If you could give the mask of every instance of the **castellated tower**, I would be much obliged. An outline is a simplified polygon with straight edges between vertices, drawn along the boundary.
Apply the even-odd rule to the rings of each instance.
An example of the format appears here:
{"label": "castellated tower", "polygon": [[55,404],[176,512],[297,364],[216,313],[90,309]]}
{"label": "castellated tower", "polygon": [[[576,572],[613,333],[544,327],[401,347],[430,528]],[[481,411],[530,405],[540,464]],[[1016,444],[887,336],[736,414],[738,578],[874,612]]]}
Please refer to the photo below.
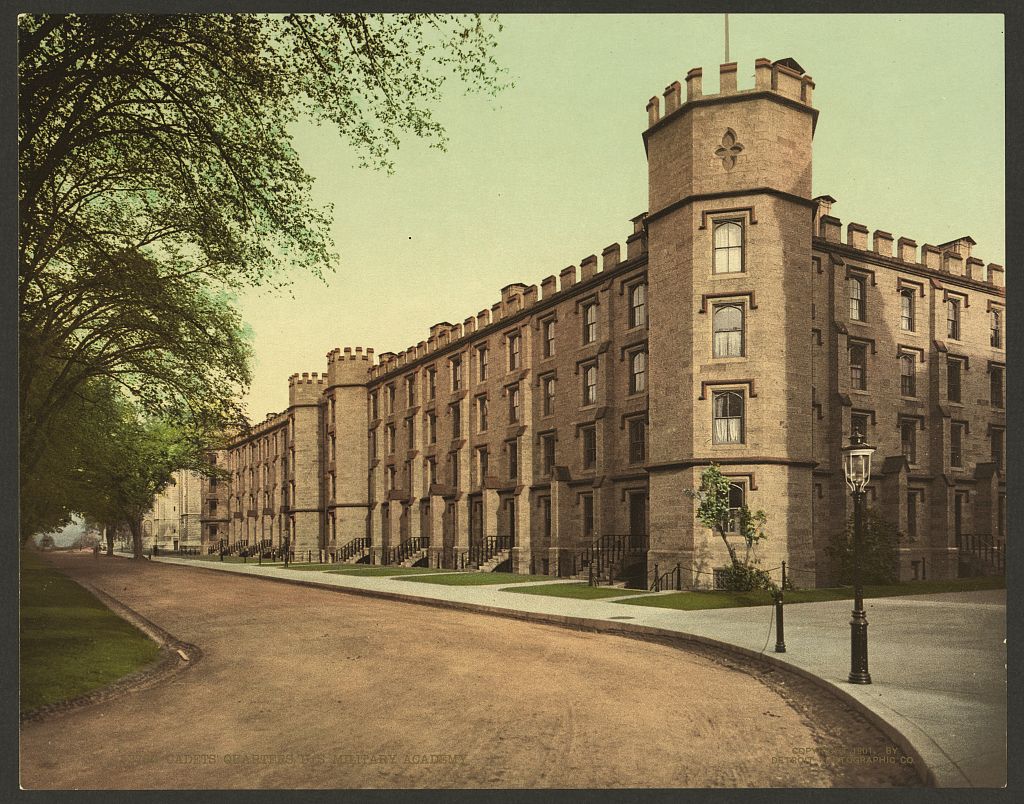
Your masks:
{"label": "castellated tower", "polygon": [[320,436],[320,410],[321,398],[327,384],[327,377],[315,373],[292,374],[289,378],[288,438],[287,443],[290,457],[288,501],[291,547],[296,554],[306,554],[309,550],[315,556],[321,547],[323,538],[320,512],[323,508],[320,469],[322,442]]}
{"label": "castellated tower", "polygon": [[[664,112],[658,97],[650,99],[645,144],[649,163],[648,278],[650,289],[650,539],[649,566],[691,558],[694,573],[707,573],[729,562],[720,538],[695,522],[695,502],[683,492],[698,488],[702,470],[714,461],[753,508],[766,510],[768,539],[759,551],[763,568],[776,567],[782,559],[813,565],[810,500],[812,487],[810,352],[808,344],[811,313],[810,260],[815,203],[811,197],[812,140],[817,114],[811,105],[812,81],[793,60],[755,61],[754,88],[737,91],[737,64],[721,64],[719,94],[704,95],[700,67],[687,73],[685,94],[677,81],[664,90]],[[711,579],[698,574],[692,580],[706,585]]]}
{"label": "castellated tower", "polygon": [[324,442],[326,454],[324,458],[325,547],[330,553],[368,534],[368,409],[367,386],[370,368],[373,364],[373,348],[346,347],[328,352],[328,368],[324,404],[325,437]]}

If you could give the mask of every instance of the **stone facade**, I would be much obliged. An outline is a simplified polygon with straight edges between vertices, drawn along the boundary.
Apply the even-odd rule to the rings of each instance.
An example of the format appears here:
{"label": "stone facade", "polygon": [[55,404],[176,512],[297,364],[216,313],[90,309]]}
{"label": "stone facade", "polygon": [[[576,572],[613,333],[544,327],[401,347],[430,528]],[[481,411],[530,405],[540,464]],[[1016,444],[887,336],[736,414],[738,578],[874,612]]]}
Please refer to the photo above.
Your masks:
{"label": "stone facade", "polygon": [[202,479],[196,472],[181,470],[175,472],[173,482],[157,496],[153,508],[142,518],[143,547],[150,550],[155,545],[160,549],[170,550],[187,547],[200,548],[202,536],[201,509]]}
{"label": "stone facade", "polygon": [[599,539],[616,539],[641,553],[649,582],[656,566],[683,565],[686,584],[709,585],[728,557],[721,540],[696,522],[692,497],[703,468],[714,461],[731,478],[737,498],[768,515],[768,537],[758,556],[766,568],[788,561],[798,585],[811,586],[831,581],[825,547],[850,514],[839,456],[855,425],[877,449],[868,500],[907,535],[901,550],[901,576],[956,577],[958,547],[969,536],[1003,539],[1005,512],[1003,374],[1005,370],[1003,267],[973,258],[969,236],[932,247],[901,238],[850,223],[844,241],[829,196],[811,197],[814,81],[793,60],[756,61],[754,89],[736,90],[736,64],[721,65],[721,92],[704,96],[701,69],[648,103],[649,211],[635,218],[624,254],[616,243],[533,285],[509,284],[496,303],[459,323],[437,322],[426,339],[398,354],[346,348],[329,353],[327,373],[290,377],[290,405],[229,444],[221,457],[231,474],[226,521],[230,540],[291,539],[297,550],[334,552],[357,539],[368,539],[371,560],[388,562],[397,547],[419,538],[430,566],[446,566],[489,538],[503,542],[512,571],[571,575],[582,550]]}

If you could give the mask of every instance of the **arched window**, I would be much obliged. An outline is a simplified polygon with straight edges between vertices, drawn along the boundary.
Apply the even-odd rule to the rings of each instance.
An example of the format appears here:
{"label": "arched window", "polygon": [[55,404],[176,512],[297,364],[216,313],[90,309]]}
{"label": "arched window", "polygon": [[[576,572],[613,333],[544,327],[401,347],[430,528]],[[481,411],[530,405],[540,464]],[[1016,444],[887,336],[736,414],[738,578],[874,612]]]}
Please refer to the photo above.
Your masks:
{"label": "arched window", "polygon": [[909,288],[905,288],[900,291],[901,317],[901,329],[905,331],[914,331],[915,327],[914,314],[914,290]]}
{"label": "arched window", "polygon": [[916,396],[916,376],[915,357],[911,354],[900,354],[901,395],[911,397]]}
{"label": "arched window", "polygon": [[713,398],[713,444],[737,444],[743,442],[743,432],[744,402],[743,396],[739,391],[715,392]]}
{"label": "arched window", "polygon": [[594,342],[597,338],[597,304],[589,304],[584,307],[583,342],[585,344]]}
{"label": "arched window", "polygon": [[847,281],[849,308],[849,316],[851,320],[866,321],[866,315],[865,284],[863,277],[853,276],[848,276]]}
{"label": "arched window", "polygon": [[713,343],[713,356],[717,358],[726,357],[738,357],[743,355],[743,308],[739,305],[722,305],[715,307],[713,317],[714,338]]}
{"label": "arched window", "polygon": [[596,404],[597,398],[597,366],[592,364],[584,368],[583,377],[583,405],[591,405]]}
{"label": "arched window", "polygon": [[632,354],[631,359],[630,384],[630,393],[641,393],[646,391],[646,376],[647,354],[645,351],[639,351]]}
{"label": "arched window", "polygon": [[733,221],[726,221],[714,225],[714,256],[713,269],[714,273],[743,272],[743,230],[740,223]]}
{"label": "arched window", "polygon": [[745,490],[743,486],[737,483],[730,483],[729,488],[729,511],[726,520],[726,531],[729,533],[736,533],[740,532],[740,512],[745,502],[744,498]]}
{"label": "arched window", "polygon": [[647,287],[643,282],[634,286],[630,290],[630,309],[629,324],[630,328],[645,326],[647,322],[646,315],[646,309]]}

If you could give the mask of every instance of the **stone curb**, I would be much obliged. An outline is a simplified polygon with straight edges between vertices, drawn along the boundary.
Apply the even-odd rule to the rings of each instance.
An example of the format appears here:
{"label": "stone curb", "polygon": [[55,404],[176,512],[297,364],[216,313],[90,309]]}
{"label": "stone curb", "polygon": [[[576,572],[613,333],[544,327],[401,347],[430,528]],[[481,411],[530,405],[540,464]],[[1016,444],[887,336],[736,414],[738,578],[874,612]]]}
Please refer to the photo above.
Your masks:
{"label": "stone curb", "polygon": [[[172,677],[194,665],[202,656],[202,652],[197,646],[178,640],[171,634],[121,602],[89,583],[66,575],[93,595],[117,616],[131,624],[159,645],[159,656],[153,662],[106,685],[78,696],[42,706],[21,714],[20,723],[40,722],[60,714],[74,711],[91,705],[116,699],[132,692],[148,688]],[[188,659],[181,658],[180,651],[184,652]]]}
{"label": "stone curb", "polygon": [[[575,630],[590,631],[655,642],[679,648],[698,646],[711,649],[748,663],[757,663],[799,676],[817,686],[853,709],[900,747],[906,755],[913,758],[915,770],[923,783],[932,788],[937,787],[936,775],[912,741],[889,722],[837,685],[795,665],[766,654],[704,636],[651,626],[592,618],[524,611],[462,601],[454,601],[405,595],[401,593],[327,584],[313,580],[275,577],[257,573],[233,572],[238,575],[362,596],[435,607],[460,610],[563,627]],[[198,569],[215,573],[233,570],[212,567],[194,567]],[[192,566],[181,562],[161,562],[177,566]]]}

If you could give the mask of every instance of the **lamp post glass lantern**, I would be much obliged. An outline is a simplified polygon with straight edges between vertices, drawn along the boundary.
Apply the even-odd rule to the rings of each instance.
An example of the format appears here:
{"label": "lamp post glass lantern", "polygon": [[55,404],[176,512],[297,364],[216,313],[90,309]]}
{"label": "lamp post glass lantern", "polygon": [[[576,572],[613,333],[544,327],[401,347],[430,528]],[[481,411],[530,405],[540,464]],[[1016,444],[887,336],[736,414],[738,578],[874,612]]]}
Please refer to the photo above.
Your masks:
{"label": "lamp post glass lantern", "polygon": [[860,567],[862,547],[862,513],[865,490],[871,476],[871,459],[875,448],[867,444],[859,431],[855,431],[851,437],[849,446],[843,448],[843,467],[846,481],[852,493],[854,504],[854,541],[852,550],[854,585],[854,607],[850,623],[851,631],[851,668],[848,681],[859,684],[871,684],[871,679],[868,669],[867,619],[863,604],[863,592]]}

